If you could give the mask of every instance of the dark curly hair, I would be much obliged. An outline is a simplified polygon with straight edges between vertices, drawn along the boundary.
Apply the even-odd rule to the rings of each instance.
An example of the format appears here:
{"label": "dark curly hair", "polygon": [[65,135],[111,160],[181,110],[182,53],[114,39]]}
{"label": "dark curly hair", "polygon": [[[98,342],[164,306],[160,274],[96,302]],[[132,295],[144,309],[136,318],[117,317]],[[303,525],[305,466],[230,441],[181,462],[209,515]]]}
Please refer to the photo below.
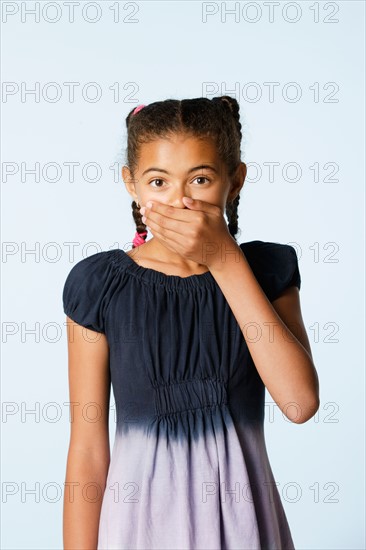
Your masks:
{"label": "dark curly hair", "polygon": [[[221,160],[226,165],[229,177],[233,175],[241,161],[241,152],[240,148],[242,136],[238,101],[234,98],[226,95],[209,99],[203,97],[183,100],[171,99],[154,102],[145,106],[134,115],[135,106],[126,117],[127,139],[126,164],[133,176],[138,164],[138,152],[141,145],[157,138],[164,138],[175,133],[186,133],[200,137],[212,137],[216,146]],[[240,198],[239,193],[232,202],[226,202],[225,211],[228,221],[228,228],[231,235],[234,239],[238,231],[238,206]],[[132,200],[132,211],[137,231],[140,235],[148,230],[142,220],[140,206]],[[146,240],[146,234],[141,237]]]}

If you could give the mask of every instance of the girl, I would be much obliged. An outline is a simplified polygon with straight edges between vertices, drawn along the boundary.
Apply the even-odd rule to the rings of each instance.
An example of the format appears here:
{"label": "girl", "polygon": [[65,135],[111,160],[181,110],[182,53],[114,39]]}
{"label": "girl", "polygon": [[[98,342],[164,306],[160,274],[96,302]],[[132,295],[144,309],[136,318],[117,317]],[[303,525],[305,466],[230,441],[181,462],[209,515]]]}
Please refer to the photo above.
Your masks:
{"label": "girl", "polygon": [[[69,382],[74,411],[67,465],[66,488],[64,506],[64,549],[294,549],[294,544],[267,455],[264,437],[264,408],[265,386],[286,417],[299,425],[310,419],[319,408],[319,384],[299,304],[300,276],[295,248],[288,245],[259,240],[237,244],[239,194],[246,176],[246,166],[240,159],[241,128],[238,102],[227,95],[210,100],[205,98],[160,101],[133,109],[126,119],[128,134],[127,161],[121,172],[132,201],[136,232],[132,250],[115,249],[97,253],[78,262],[69,273],[63,290],[63,302],[68,324]],[[113,388],[116,407],[116,434],[111,461],[108,434],[110,382]],[[147,230],[153,237],[146,242]]]}

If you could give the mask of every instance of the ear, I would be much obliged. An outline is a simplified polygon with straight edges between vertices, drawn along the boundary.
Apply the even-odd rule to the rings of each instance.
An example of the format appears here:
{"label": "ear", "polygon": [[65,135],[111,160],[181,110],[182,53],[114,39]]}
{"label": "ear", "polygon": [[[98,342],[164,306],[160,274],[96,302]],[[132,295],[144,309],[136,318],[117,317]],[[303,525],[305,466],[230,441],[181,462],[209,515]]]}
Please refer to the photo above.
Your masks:
{"label": "ear", "polygon": [[138,198],[136,192],[134,179],[132,177],[130,170],[128,166],[124,165],[122,168],[122,177],[124,181],[126,188],[127,192],[131,195],[136,202],[137,202]]}
{"label": "ear", "polygon": [[247,168],[246,163],[240,162],[231,180],[231,188],[227,199],[227,203],[233,201],[240,192],[244,184],[247,173]]}

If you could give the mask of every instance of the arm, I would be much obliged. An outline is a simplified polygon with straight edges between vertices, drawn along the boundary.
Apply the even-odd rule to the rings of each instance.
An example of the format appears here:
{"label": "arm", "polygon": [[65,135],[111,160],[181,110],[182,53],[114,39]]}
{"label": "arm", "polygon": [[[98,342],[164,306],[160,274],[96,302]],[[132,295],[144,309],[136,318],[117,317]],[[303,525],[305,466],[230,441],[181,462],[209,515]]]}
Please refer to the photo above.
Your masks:
{"label": "arm", "polygon": [[106,335],[84,328],[66,317],[67,322],[69,371],[69,388],[71,407],[71,431],[66,471],[63,517],[63,542],[65,550],[88,550],[97,548],[99,522],[102,500],[106,482],[110,458],[108,420],[110,392],[109,351]]}
{"label": "arm", "polygon": [[[236,245],[238,254],[228,253],[224,261],[218,260],[208,267],[220,287],[240,327],[255,365],[261,378],[275,402],[288,418],[295,423],[304,423],[314,415],[319,407],[319,383],[301,313],[298,287],[290,287],[271,304],[255,277],[243,252],[237,244],[233,245],[232,239],[226,250],[231,252]],[[296,406],[289,406],[292,402]]]}

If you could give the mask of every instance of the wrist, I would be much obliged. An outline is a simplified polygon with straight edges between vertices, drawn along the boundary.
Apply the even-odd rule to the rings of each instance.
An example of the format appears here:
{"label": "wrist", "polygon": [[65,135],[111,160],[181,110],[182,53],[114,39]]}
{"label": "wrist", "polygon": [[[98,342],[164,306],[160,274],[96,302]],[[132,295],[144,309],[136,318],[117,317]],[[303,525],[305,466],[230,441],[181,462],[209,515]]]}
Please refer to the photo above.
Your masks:
{"label": "wrist", "polygon": [[208,261],[206,264],[211,272],[223,272],[228,271],[234,266],[238,265],[246,259],[240,247],[233,238],[230,237],[230,239],[222,242],[216,254],[208,254]]}

